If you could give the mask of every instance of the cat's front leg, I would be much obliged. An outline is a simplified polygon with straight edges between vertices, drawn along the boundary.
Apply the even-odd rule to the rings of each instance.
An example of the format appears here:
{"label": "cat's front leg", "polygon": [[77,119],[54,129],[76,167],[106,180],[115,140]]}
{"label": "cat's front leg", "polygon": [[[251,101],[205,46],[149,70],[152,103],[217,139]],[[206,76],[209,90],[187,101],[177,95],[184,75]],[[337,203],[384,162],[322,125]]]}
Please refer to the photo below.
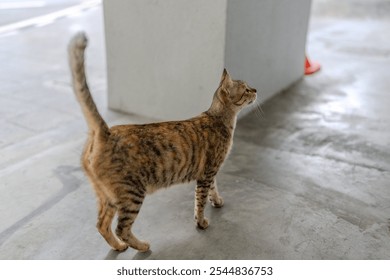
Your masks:
{"label": "cat's front leg", "polygon": [[194,208],[196,223],[197,221],[197,226],[201,229],[205,229],[207,228],[209,224],[208,219],[204,217],[204,211],[209,191],[210,188],[213,181],[214,180],[198,180],[195,192],[195,210]]}
{"label": "cat's front leg", "polygon": [[216,180],[214,179],[210,187],[209,192],[209,199],[213,207],[217,208],[221,208],[224,204],[224,202],[223,198],[219,195],[217,185]]}

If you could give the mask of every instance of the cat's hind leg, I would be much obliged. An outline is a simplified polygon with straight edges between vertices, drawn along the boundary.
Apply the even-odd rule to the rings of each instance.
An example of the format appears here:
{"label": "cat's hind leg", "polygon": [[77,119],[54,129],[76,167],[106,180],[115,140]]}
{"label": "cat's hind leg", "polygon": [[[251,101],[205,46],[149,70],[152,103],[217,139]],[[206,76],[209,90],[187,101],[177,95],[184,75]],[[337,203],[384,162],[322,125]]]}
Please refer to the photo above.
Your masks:
{"label": "cat's hind leg", "polygon": [[209,201],[210,201],[212,206],[216,208],[220,208],[224,205],[224,201],[222,197],[219,194],[217,186],[216,180],[214,179],[210,187],[209,192]]}
{"label": "cat's hind leg", "polygon": [[[117,238],[113,233],[111,227],[112,221],[114,217],[117,210],[115,206],[111,201],[103,190],[104,186],[94,175],[90,168],[89,162],[86,156],[83,161],[83,166],[86,173],[94,189],[98,199],[98,220],[96,226],[99,232],[110,246],[115,250],[120,251],[126,250],[128,246],[127,244]],[[85,150],[88,151],[88,149]]]}
{"label": "cat's hind leg", "polygon": [[112,221],[114,217],[117,210],[115,205],[111,203],[103,193],[99,191],[98,195],[99,201],[99,210],[98,217],[97,228],[99,232],[104,238],[109,245],[115,250],[120,251],[126,250],[128,246],[126,243],[118,239],[113,233],[111,227]]}
{"label": "cat's hind leg", "polygon": [[120,239],[126,243],[131,247],[141,252],[145,252],[149,250],[150,246],[148,242],[141,241],[136,238],[132,232],[132,226],[139,212],[145,197],[145,191],[141,189],[125,185],[122,189],[122,194],[118,198],[117,204],[118,212],[118,224],[116,229],[116,233]]}

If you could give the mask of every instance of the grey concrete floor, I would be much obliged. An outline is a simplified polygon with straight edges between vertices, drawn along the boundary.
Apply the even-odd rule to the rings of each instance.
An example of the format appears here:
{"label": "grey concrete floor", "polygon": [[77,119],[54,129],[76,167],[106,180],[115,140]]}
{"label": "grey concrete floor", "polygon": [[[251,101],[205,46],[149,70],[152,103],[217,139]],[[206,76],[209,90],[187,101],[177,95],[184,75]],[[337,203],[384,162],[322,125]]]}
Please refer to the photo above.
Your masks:
{"label": "grey concrete floor", "polygon": [[69,7],[76,5],[80,3],[90,1],[88,0],[42,0],[36,1],[14,0],[0,0],[0,26],[17,22],[48,14]]}
{"label": "grey concrete floor", "polygon": [[193,221],[193,184],[176,186],[148,197],[134,226],[137,236],[151,242],[151,252],[140,254],[131,249],[122,253],[112,252],[95,228],[96,206],[94,194],[80,168],[79,157],[86,135],[86,126],[70,87],[65,45],[76,29],[85,29],[90,38],[87,60],[90,85],[98,105],[109,124],[148,122],[152,120],[136,116],[124,115],[106,110],[106,81],[104,58],[104,40],[101,7],[84,11],[76,17],[62,18],[49,25],[20,30],[16,35],[0,36],[0,217],[0,259],[390,259],[390,119],[389,108],[390,38],[386,35],[390,27],[389,20],[323,17],[312,18],[308,44],[308,54],[323,65],[321,72],[303,79],[290,88],[263,104],[264,116],[252,113],[240,119],[237,127],[234,149],[219,175],[220,191],[226,201],[222,209],[206,208],[211,224],[206,231],[197,230]]}

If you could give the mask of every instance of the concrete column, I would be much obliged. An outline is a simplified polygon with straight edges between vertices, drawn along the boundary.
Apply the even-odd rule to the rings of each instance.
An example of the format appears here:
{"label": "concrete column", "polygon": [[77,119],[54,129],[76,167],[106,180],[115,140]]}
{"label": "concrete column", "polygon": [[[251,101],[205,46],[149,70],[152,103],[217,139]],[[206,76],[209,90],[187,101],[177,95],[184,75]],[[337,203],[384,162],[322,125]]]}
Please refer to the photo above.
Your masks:
{"label": "concrete column", "polygon": [[162,119],[177,119],[188,118],[208,109],[213,94],[218,84],[224,65],[225,26],[226,20],[226,0],[114,0],[105,0],[104,5],[108,75],[108,102],[110,108],[121,111],[134,113]]}
{"label": "concrete column", "polygon": [[219,83],[220,76],[225,65],[234,78],[246,80],[262,94],[264,100],[288,86],[303,75],[303,67],[307,27],[311,0],[188,0],[104,0],[104,7],[108,76],[108,102],[111,109],[162,119],[179,119],[188,118],[208,109],[214,92]]}
{"label": "concrete column", "polygon": [[225,64],[232,76],[243,79],[258,89],[262,96],[262,100],[265,100],[289,86],[303,76],[306,38],[311,4],[311,0],[228,0],[226,32],[225,59]]}

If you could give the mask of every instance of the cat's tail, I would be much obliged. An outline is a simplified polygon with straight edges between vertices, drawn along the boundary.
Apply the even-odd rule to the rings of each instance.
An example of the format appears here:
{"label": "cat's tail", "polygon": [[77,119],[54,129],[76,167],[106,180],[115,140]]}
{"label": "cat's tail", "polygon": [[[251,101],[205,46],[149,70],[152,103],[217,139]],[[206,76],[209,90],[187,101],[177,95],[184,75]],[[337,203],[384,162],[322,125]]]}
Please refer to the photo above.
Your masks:
{"label": "cat's tail", "polygon": [[106,123],[100,114],[92,97],[88,86],[86,77],[85,73],[84,58],[84,54],[88,41],[86,36],[84,32],[79,32],[72,38],[68,46],[69,62],[72,75],[72,79],[73,87],[75,94],[79,102],[88,125],[89,129],[103,137],[107,136],[109,133],[109,129]]}

